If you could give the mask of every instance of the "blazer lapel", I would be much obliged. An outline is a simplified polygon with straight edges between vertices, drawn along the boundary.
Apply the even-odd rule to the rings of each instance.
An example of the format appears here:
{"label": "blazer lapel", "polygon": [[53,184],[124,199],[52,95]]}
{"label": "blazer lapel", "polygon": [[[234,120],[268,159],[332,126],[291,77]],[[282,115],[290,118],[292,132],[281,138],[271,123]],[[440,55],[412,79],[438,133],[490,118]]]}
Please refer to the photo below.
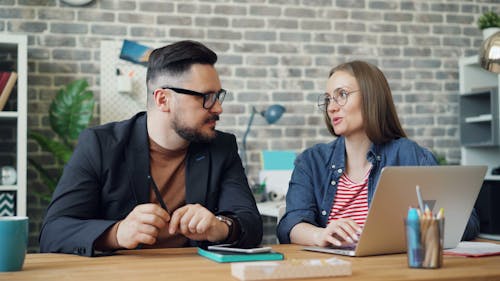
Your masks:
{"label": "blazer lapel", "polygon": [[205,203],[208,183],[208,179],[210,158],[210,154],[208,148],[208,144],[192,143],[188,150],[188,156],[186,166],[186,203],[190,204],[193,203]]}
{"label": "blazer lapel", "polygon": [[149,166],[150,168],[149,159],[149,149],[148,136],[146,122],[146,113],[138,118],[131,132],[129,148],[125,153],[125,159],[130,186],[137,204],[141,204],[149,202],[150,190],[148,184]]}
{"label": "blazer lapel", "polygon": [[[138,117],[137,121],[131,132],[129,149],[126,152],[125,160],[131,189],[136,200],[136,204],[148,203],[150,199],[150,189],[147,178],[149,174],[150,165],[149,161],[149,145],[146,121],[146,114]],[[189,146],[186,165],[186,203],[205,203],[208,185],[210,160],[209,145],[204,143],[193,143]]]}

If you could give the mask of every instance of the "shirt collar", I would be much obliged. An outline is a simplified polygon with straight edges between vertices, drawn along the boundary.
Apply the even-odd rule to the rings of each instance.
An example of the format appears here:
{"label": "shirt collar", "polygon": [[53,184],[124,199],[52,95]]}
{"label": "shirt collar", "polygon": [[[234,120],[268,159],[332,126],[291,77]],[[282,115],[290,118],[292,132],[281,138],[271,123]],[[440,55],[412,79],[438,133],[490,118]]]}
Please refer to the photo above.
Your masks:
{"label": "shirt collar", "polygon": [[[338,140],[332,142],[332,145],[328,148],[330,148],[330,153],[331,157],[326,163],[333,169],[345,169],[345,139],[342,135],[336,139]],[[368,161],[370,161],[372,164],[381,160],[381,152],[384,146],[383,144],[376,144],[372,143],[368,152],[366,156]]]}

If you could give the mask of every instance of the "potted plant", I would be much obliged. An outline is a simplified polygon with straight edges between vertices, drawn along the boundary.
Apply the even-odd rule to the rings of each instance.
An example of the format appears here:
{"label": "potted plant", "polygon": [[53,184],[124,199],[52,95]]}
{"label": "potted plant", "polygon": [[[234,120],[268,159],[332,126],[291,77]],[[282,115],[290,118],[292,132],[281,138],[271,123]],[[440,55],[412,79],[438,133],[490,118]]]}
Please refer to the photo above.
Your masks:
{"label": "potted plant", "polygon": [[483,38],[486,39],[493,34],[499,31],[500,31],[500,17],[497,13],[493,11],[489,11],[480,16],[478,20],[478,26],[480,30],[482,30],[483,34]]}
{"label": "potted plant", "polygon": [[28,162],[37,170],[46,186],[48,188],[43,191],[33,191],[34,194],[43,199],[49,200],[53,192],[62,173],[63,168],[65,164],[70,159],[78,137],[81,131],[87,128],[92,118],[95,101],[92,92],[87,90],[88,82],[83,79],[73,81],[64,87],[60,89],[51,104],[49,110],[49,115],[50,127],[57,137],[48,137],[39,133],[31,131],[28,132],[28,137],[36,141],[43,150],[51,153],[56,160],[56,170],[50,170],[32,158],[28,157]]}
{"label": "potted plant", "polygon": [[446,155],[442,153],[438,153],[436,150],[432,149],[431,152],[435,157],[438,165],[448,165],[447,158],[446,160]]}

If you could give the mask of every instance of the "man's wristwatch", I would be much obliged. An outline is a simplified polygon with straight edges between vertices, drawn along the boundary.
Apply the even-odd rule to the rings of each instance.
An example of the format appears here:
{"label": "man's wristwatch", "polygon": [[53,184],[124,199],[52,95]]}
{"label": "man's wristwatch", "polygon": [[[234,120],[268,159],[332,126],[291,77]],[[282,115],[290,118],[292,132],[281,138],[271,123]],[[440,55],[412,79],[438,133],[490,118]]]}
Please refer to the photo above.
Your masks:
{"label": "man's wristwatch", "polygon": [[216,218],[220,221],[224,223],[228,226],[228,234],[226,239],[224,240],[227,241],[231,238],[233,231],[234,226],[234,222],[233,219],[230,218],[225,216],[219,215],[217,215]]}

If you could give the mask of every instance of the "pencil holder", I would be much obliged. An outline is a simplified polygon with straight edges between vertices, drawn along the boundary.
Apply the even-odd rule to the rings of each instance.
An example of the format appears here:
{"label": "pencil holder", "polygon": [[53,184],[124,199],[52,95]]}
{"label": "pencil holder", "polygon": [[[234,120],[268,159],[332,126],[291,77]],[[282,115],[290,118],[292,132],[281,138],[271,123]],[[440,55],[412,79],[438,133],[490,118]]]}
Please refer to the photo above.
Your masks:
{"label": "pencil holder", "polygon": [[434,269],[442,267],[443,253],[444,231],[444,225],[445,221],[444,218],[436,219],[438,218],[420,218],[417,222],[407,219],[405,220],[408,266],[411,268],[423,268]]}

